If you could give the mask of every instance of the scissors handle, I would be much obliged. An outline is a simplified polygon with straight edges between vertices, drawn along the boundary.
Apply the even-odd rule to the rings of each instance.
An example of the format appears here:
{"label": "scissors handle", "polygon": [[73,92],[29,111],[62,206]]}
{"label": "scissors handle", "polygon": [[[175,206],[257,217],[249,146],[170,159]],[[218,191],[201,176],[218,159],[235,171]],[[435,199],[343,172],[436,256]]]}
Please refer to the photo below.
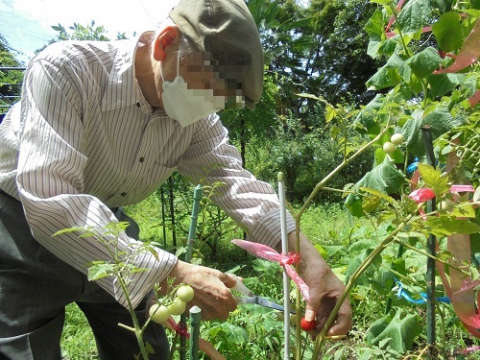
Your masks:
{"label": "scissors handle", "polygon": [[235,286],[231,288],[231,289],[236,291],[249,297],[253,296],[253,292],[244,285],[240,278],[236,277],[236,281],[237,279]]}

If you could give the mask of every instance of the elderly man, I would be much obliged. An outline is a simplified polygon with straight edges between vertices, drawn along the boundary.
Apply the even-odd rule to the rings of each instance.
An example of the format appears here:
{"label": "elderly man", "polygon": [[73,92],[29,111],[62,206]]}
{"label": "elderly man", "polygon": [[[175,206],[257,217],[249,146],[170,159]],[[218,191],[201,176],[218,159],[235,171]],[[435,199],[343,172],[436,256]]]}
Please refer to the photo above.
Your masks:
{"label": "elderly man", "polygon": [[[75,301],[88,317],[102,359],[132,359],[139,351],[134,336],[117,326],[118,322],[129,323],[125,296],[113,278],[107,277],[91,283],[86,277],[88,263],[97,260],[109,261],[108,251],[94,238],[80,238],[72,233],[51,237],[58,230],[80,226],[103,227],[110,222],[127,219],[133,224],[120,237],[118,245],[134,265],[149,271],[135,273],[127,288],[141,320],[145,318],[146,297],[156,283],[164,282],[167,277],[175,278],[175,283],[189,283],[195,290],[195,298],[191,303],[199,306],[205,319],[225,319],[237,306],[229,288],[235,285],[235,278],[216,270],[179,261],[174,255],[160,249],[155,256],[149,252],[135,253],[139,229],[121,210],[121,206],[140,202],[153,192],[176,170],[195,181],[227,183],[214,199],[235,221],[245,228],[251,240],[278,247],[280,235],[278,200],[272,187],[256,179],[242,167],[237,150],[228,144],[226,131],[215,112],[230,106],[245,106],[252,109],[262,94],[263,54],[255,24],[243,0],[181,0],[156,32],[146,32],[134,41],[98,42],[59,42],[48,47],[30,62],[25,76],[21,102],[12,108],[0,127],[0,359],[61,359],[59,341],[63,326],[65,305]],[[317,320],[321,327],[344,288],[311,244],[302,236],[300,274],[309,286],[311,299],[307,306],[306,318]],[[155,347],[155,359],[167,359],[168,345],[162,326],[150,326],[144,337]],[[352,317],[350,306],[346,300],[329,334],[344,334],[350,329]],[[288,220],[289,242],[293,249],[295,223],[289,215]]]}

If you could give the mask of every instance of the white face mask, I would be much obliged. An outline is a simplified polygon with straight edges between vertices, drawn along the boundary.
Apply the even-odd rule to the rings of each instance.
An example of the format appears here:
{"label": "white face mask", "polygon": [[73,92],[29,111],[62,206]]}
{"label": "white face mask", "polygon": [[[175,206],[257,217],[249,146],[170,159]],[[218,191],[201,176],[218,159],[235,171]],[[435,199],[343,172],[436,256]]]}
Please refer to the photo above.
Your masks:
{"label": "white face mask", "polygon": [[162,96],[163,106],[166,112],[169,117],[178,121],[183,128],[195,122],[208,115],[224,108],[225,104],[225,96],[214,96],[212,89],[189,89],[182,76],[179,75],[179,54],[177,57],[177,75],[173,82],[165,81],[163,75],[162,64],[160,64],[160,72],[162,80]]}

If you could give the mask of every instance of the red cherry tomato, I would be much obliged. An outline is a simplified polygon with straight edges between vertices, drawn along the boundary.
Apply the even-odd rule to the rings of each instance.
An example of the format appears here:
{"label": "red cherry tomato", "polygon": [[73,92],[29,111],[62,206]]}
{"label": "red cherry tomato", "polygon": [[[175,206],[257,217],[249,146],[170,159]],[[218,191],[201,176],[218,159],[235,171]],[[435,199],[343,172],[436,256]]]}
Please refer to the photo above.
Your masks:
{"label": "red cherry tomato", "polygon": [[315,320],[311,321],[307,321],[304,317],[301,320],[301,326],[303,330],[308,331],[313,330],[316,326],[316,322]]}

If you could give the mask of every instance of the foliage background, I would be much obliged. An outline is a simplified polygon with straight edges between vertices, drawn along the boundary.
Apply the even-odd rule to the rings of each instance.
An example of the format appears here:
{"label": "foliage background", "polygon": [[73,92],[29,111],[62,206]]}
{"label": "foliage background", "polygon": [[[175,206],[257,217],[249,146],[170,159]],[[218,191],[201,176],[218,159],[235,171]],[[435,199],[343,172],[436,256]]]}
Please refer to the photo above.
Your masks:
{"label": "foliage background", "polygon": [[[468,145],[468,139],[478,139],[479,108],[470,106],[468,101],[478,89],[478,62],[460,73],[438,75],[432,74],[440,65],[446,67],[454,60],[444,53],[458,54],[467,35],[480,15],[480,1],[418,0],[405,1],[313,0],[308,3],[291,0],[270,1],[250,0],[248,4],[259,28],[266,59],[264,95],[255,112],[244,110],[222,112],[221,119],[229,129],[231,139],[241,152],[245,166],[258,177],[275,185],[279,170],[286,175],[288,200],[296,210],[309,195],[313,187],[343,159],[345,151],[374,136],[388,122],[389,130],[376,144],[331,180],[328,185],[335,190],[354,189],[354,183],[372,186],[368,176],[379,171],[389,158],[381,148],[393,132],[403,131],[407,140],[391,157],[388,169],[402,174],[402,178],[390,179],[397,189],[390,193],[396,200],[409,190],[408,178],[403,175],[415,156],[422,158],[424,154],[418,127],[412,126],[414,119],[442,125],[435,148],[441,163],[452,148],[467,154],[455,179],[471,180],[478,186],[478,147],[455,148],[450,139],[458,137]],[[411,248],[399,255],[398,247],[390,246],[360,278],[351,293],[355,316],[355,325],[347,341],[328,344],[323,359],[373,359],[421,358],[425,347],[425,308],[398,297],[394,291],[396,277],[402,276],[405,288],[415,298],[425,288],[426,258]],[[370,216],[355,219],[342,207],[346,195],[340,191],[321,191],[302,219],[302,230],[315,244],[341,279],[346,280],[391,228],[382,207],[375,207]],[[243,237],[243,233],[221,211],[208,201],[208,192],[215,189],[206,189],[207,196],[202,205],[203,210],[193,261],[242,275],[249,286],[258,293],[278,301],[281,296],[279,269],[268,263],[252,259],[230,245],[228,239]],[[213,342],[229,358],[278,359],[282,348],[282,328],[273,313],[259,308],[251,307],[237,310],[227,323],[205,323],[201,334]],[[175,174],[170,181],[142,203],[126,209],[141,225],[143,240],[154,241],[183,257],[192,202],[193,187]],[[462,358],[462,349],[479,344],[461,325],[450,306],[439,303],[437,316],[439,358]],[[79,310],[72,306],[67,309],[68,318],[62,344],[66,358],[77,359],[97,358],[90,331]],[[92,22],[86,25],[55,26],[58,36],[54,41],[69,39],[107,40],[104,28]],[[6,96],[19,95],[22,72],[0,71],[0,93]],[[24,66],[15,60],[15,51],[0,35],[0,66]],[[375,341],[371,327],[384,313],[389,325],[389,335]],[[347,206],[355,215],[365,215],[365,198],[356,193],[347,199]],[[434,26],[433,33],[420,31],[421,27],[459,15],[456,25],[449,24],[449,32]],[[418,250],[424,250],[425,237],[421,234],[406,237],[406,243]],[[401,37],[387,37],[385,27],[392,15],[399,16],[391,30],[402,33]],[[311,353],[312,343],[305,337],[306,355]],[[395,343],[410,345],[401,353]],[[438,295],[443,295],[443,286],[437,286]],[[473,352],[468,358],[480,358]],[[3,96],[0,102],[10,104]]]}

